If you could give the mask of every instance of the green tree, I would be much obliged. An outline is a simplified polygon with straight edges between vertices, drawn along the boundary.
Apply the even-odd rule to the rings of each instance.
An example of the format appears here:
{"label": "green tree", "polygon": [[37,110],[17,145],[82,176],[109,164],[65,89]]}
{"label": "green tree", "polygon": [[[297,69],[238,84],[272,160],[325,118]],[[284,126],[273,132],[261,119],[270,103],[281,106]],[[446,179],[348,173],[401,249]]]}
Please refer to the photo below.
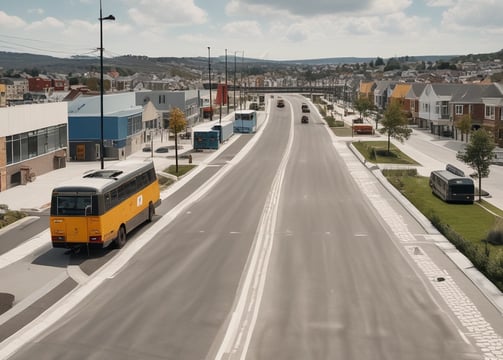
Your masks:
{"label": "green tree", "polygon": [[472,119],[470,114],[464,114],[456,125],[456,126],[460,131],[462,135],[461,141],[462,140],[463,142],[463,138],[465,134],[466,135],[466,139],[468,143],[468,134],[470,133],[472,126]]}
{"label": "green tree", "polygon": [[383,115],[383,118],[381,122],[381,129],[377,130],[382,134],[386,134],[388,138],[388,145],[387,150],[388,154],[390,153],[391,137],[403,143],[403,141],[409,138],[413,130],[407,127],[407,119],[401,108],[400,104],[397,102],[392,102],[386,109]]}
{"label": "green tree", "polygon": [[372,106],[371,102],[370,101],[367,97],[360,97],[355,100],[353,106],[354,104],[355,109],[359,112],[360,116],[363,120]]}
{"label": "green tree", "polygon": [[459,151],[457,154],[457,158],[462,161],[476,171],[471,176],[478,179],[478,192],[479,202],[481,201],[482,191],[481,185],[482,179],[488,177],[490,172],[490,165],[493,158],[493,151],[495,147],[495,144],[491,134],[482,128],[474,132],[473,131],[471,138],[464,151]]}
{"label": "green tree", "polygon": [[374,65],[377,66],[385,65],[384,61],[381,57],[377,57],[375,61]]}
{"label": "green tree", "polygon": [[401,67],[400,62],[395,58],[390,58],[387,63],[384,69],[384,71],[388,71],[400,69]]}
{"label": "green tree", "polygon": [[169,125],[169,129],[174,133],[175,143],[175,154],[176,172],[178,175],[178,133],[184,130],[187,126],[187,121],[184,112],[180,109],[175,107],[170,110]]}

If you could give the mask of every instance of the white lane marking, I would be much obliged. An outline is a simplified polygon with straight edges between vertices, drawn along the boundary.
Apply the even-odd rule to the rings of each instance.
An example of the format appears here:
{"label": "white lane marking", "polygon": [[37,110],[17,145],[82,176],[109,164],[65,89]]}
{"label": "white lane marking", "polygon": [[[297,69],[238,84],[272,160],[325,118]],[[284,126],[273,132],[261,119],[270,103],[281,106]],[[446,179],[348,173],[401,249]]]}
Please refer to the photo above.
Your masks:
{"label": "white lane marking", "polygon": [[290,156],[294,138],[294,119],[292,106],[290,102],[291,114],[291,123],[288,143],[274,179],[264,207],[258,229],[254,241],[254,246],[247,271],[242,285],[224,337],[215,357],[216,360],[235,358],[245,359],[256,322],[263,294],[274,236],[280,196],[287,164]]}
{"label": "white lane marking", "polygon": [[[0,343],[0,359],[7,359],[29,342],[42,334],[51,326],[74,308],[107,279],[118,274],[140,249],[150,242],[163,228],[167,226],[177,217],[181,215],[184,211],[212,189],[232,168],[236,164],[251,150],[262,134],[268,120],[268,113],[266,119],[257,132],[229,164],[225,166],[219,171],[207,182],[175,207],[171,211],[164,215],[149,228],[144,231],[134,241],[129,243],[108,263],[91,275],[85,284],[78,286],[48,309],[31,323]],[[176,183],[166,191],[161,194],[162,200],[189,179],[184,177],[181,181]],[[195,169],[194,175],[201,171],[205,164],[202,164]],[[49,229],[47,235],[50,241]],[[215,156],[219,154],[216,151]]]}
{"label": "white lane marking", "polygon": [[[367,169],[362,169],[361,161],[349,157],[350,150],[346,146],[338,142],[333,144],[338,153],[345,156],[348,169],[357,183],[364,189],[363,193],[367,195],[368,199],[401,243],[427,279],[432,279],[432,285],[458,320],[467,331],[462,338],[464,342],[473,337],[476,346],[480,349],[486,359],[503,359],[503,338],[495,332],[491,325],[485,319],[475,305],[448,274],[445,270],[441,270],[425,252],[418,246],[406,246],[416,240],[403,219],[376,190],[375,180]],[[452,321],[458,332],[463,333],[457,324]],[[436,281],[440,274],[444,281]],[[439,309],[443,308],[438,304]]]}

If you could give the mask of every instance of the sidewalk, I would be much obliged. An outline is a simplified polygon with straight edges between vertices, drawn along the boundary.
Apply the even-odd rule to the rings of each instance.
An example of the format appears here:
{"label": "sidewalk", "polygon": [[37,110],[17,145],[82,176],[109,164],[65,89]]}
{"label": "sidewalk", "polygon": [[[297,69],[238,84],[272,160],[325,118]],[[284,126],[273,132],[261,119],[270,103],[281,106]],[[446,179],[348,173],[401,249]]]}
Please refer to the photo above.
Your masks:
{"label": "sidewalk", "polygon": [[[456,158],[457,152],[466,146],[466,143],[446,137],[440,137],[432,133],[427,129],[414,128],[410,138],[402,143],[396,140],[392,139],[392,143],[404,153],[419,163],[419,166],[408,165],[378,164],[379,169],[390,168],[416,168],[420,176],[429,177],[432,171],[445,169],[446,164],[451,164],[462,170],[468,176],[476,171]],[[498,165],[491,165],[489,177],[482,179],[482,189],[489,193],[490,197],[483,197],[487,202],[503,210],[503,188],[500,183],[503,183],[503,167]],[[376,131],[374,135],[370,136],[360,135],[355,136],[351,141],[387,141],[387,137]],[[343,108],[336,104],[334,110],[343,121],[350,126],[352,125],[352,120],[359,116],[354,114],[350,115],[342,116]],[[429,155],[412,144],[416,139],[428,144],[434,151],[427,152],[435,156]],[[375,122],[366,119],[366,123],[371,124],[375,127]],[[478,186],[478,180],[474,179],[475,185]]]}
{"label": "sidewalk", "polygon": [[[26,184],[17,186],[0,192],[0,204],[6,204],[10,210],[17,210],[33,212],[37,212],[42,211],[50,207],[51,195],[52,189],[58,185],[71,179],[80,177],[84,173],[90,170],[99,169],[101,165],[99,161],[87,162],[74,162],[68,161],[65,168],[54,170],[42,175],[38,175],[34,181]],[[159,132],[153,139],[153,146],[154,152],[140,150],[128,156],[127,159],[146,160],[151,158],[154,162],[156,171],[161,172],[171,165],[176,163],[174,147],[175,143],[174,139],[168,139],[165,133],[163,137]],[[188,164],[189,161],[186,156],[189,152],[192,156],[192,164],[199,165],[215,152],[211,150],[199,152],[193,152],[193,146],[192,139],[179,139],[177,142],[179,148],[178,153],[178,164]],[[206,120],[195,125],[190,131],[197,130],[198,127],[205,127],[218,124],[220,120],[218,115],[214,115],[212,122]],[[111,161],[105,161],[105,168],[109,168],[121,160],[113,160]],[[155,150],[160,147],[169,147],[169,152],[163,153],[156,153]],[[259,111],[258,121],[262,122],[267,112]],[[227,115],[222,114],[222,121],[226,121],[235,115],[231,113]],[[141,148],[151,145],[150,141],[142,144]]]}
{"label": "sidewalk", "polygon": [[[17,186],[0,192],[0,204],[6,204],[10,210],[17,210],[34,212],[46,210],[50,205],[52,189],[59,184],[67,181],[73,178],[77,178],[87,171],[100,168],[100,161],[95,161],[91,162],[67,162],[66,167],[60,169],[54,170],[42,175],[38,175],[34,181],[26,184]],[[154,140],[154,150],[161,146],[170,146],[169,153],[153,153],[153,158],[151,152],[144,152],[141,150],[130,155],[127,159],[146,160],[152,158],[157,171],[162,171],[170,165],[175,164],[174,140],[166,141],[165,136],[162,142],[159,134]],[[179,149],[179,164],[187,164],[189,159],[181,157],[181,154],[192,151],[192,144],[191,140],[178,140],[178,147],[183,146],[183,149]],[[198,164],[206,154],[203,153],[193,153],[193,164]],[[108,168],[119,162],[119,160],[105,161],[105,168]],[[151,144],[146,142],[142,147]]]}

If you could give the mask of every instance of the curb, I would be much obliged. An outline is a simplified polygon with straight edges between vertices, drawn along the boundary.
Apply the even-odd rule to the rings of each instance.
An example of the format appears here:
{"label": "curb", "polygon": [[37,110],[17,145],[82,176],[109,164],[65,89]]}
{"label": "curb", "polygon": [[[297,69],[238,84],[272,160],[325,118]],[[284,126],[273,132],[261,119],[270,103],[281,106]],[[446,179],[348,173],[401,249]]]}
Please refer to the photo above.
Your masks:
{"label": "curb", "polygon": [[435,244],[456,266],[479,290],[490,303],[497,308],[500,313],[503,314],[503,293],[477,269],[467,257],[455,248],[449,240],[442,235],[420,211],[393,186],[387,180],[382,173],[381,169],[375,163],[367,163],[365,159],[351,143],[347,143],[352,152],[359,160],[376,178],[386,189],[404,208],[412,217],[416,219],[427,234],[442,237],[442,241],[435,241]]}

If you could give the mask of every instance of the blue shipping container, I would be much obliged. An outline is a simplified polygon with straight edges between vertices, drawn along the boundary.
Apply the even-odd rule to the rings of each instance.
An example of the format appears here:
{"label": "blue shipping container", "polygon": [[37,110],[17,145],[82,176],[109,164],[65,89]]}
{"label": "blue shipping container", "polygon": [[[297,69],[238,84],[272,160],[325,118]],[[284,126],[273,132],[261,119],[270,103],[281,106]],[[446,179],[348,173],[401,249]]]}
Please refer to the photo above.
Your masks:
{"label": "blue shipping container", "polygon": [[204,130],[202,131],[194,131],[193,147],[195,150],[212,149],[218,149],[219,147],[220,131],[214,130]]}
{"label": "blue shipping container", "polygon": [[215,130],[219,131],[221,141],[223,142],[229,139],[234,133],[234,123],[231,121],[226,121],[212,127],[213,130]]}

